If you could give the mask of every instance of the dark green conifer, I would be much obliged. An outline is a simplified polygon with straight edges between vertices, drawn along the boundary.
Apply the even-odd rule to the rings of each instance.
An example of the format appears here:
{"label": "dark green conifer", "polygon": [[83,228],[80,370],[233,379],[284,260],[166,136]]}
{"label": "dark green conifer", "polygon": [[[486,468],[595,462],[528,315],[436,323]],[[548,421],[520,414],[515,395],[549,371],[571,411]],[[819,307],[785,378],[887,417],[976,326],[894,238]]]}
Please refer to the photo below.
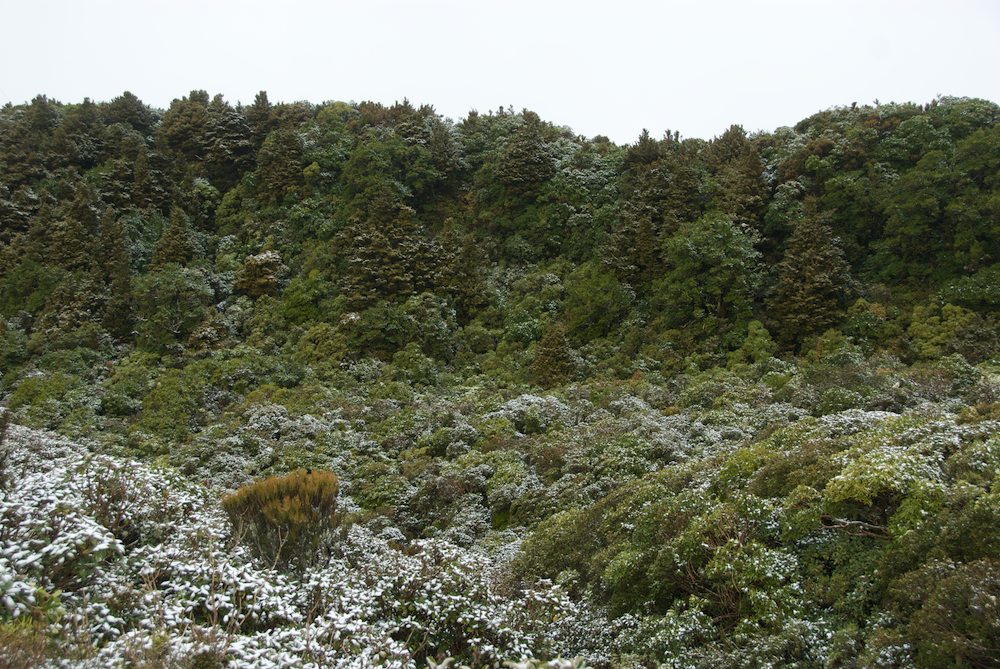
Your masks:
{"label": "dark green conifer", "polygon": [[266,91],[259,91],[255,97],[253,104],[244,108],[244,114],[251,133],[251,138],[255,148],[259,149],[267,136],[275,126],[275,119],[273,107],[269,101]]}
{"label": "dark green conifer", "polygon": [[849,268],[839,241],[827,225],[828,215],[812,214],[804,217],[795,224],[782,260],[777,267],[777,279],[768,303],[768,311],[772,324],[771,330],[777,334],[779,342],[788,347],[800,342],[805,336],[822,332],[837,323],[851,289]]}
{"label": "dark green conifer", "polygon": [[531,374],[534,382],[540,386],[547,388],[559,385],[569,380],[573,374],[574,368],[572,354],[565,327],[560,323],[554,323],[548,327],[542,338],[536,346],[535,355],[531,365]]}
{"label": "dark green conifer", "polygon": [[344,230],[342,237],[347,268],[345,279],[348,296],[356,305],[367,305],[379,299],[395,299],[434,289],[442,277],[444,267],[440,264],[441,248],[427,233],[416,217],[413,209],[394,201],[390,193],[373,196],[373,205],[368,216],[358,218]]}
{"label": "dark green conifer", "polygon": [[126,229],[121,220],[109,209],[101,220],[100,250],[101,262],[108,293],[108,299],[104,306],[103,325],[115,337],[120,339],[129,337],[133,327],[132,308],[132,292],[130,262]]}
{"label": "dark green conifer", "polygon": [[132,201],[137,207],[142,208],[148,207],[151,202],[150,194],[151,186],[150,168],[147,152],[143,147],[137,154],[133,169]]}
{"label": "dark green conifer", "polygon": [[195,247],[189,227],[186,214],[178,207],[174,207],[171,211],[168,226],[154,247],[152,262],[153,267],[159,267],[169,263],[185,265],[194,257]]}
{"label": "dark green conifer", "polygon": [[535,191],[545,182],[555,175],[556,168],[553,156],[547,147],[543,134],[543,125],[537,114],[526,110],[523,115],[523,123],[510,138],[501,150],[495,170],[495,177],[505,185],[510,193],[517,196],[525,196]]}
{"label": "dark green conifer", "polygon": [[257,155],[256,184],[256,193],[261,201],[273,204],[279,202],[282,198],[298,189],[304,182],[302,159],[302,143],[295,131],[284,127],[269,134]]}

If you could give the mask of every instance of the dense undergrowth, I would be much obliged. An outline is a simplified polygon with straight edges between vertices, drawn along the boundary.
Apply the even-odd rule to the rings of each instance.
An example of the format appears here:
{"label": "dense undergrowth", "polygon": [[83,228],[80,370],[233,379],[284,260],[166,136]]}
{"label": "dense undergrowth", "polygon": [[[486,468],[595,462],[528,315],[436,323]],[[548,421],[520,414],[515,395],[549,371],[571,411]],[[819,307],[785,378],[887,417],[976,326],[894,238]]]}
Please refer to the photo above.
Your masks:
{"label": "dense undergrowth", "polygon": [[456,124],[412,105],[268,103],[234,107],[197,90],[160,113],[126,94],[108,103],[65,105],[43,98],[0,110],[0,362],[6,431],[0,455],[0,648],[15,666],[241,667],[415,666],[447,660],[480,665],[574,656],[596,667],[994,667],[1000,654],[1000,501],[994,482],[1000,465],[1000,331],[1000,108],[986,101],[964,99],[831,109],[789,128],[748,136],[738,125],[711,141],[642,137],[630,147],[579,137],[526,111],[472,114]]}

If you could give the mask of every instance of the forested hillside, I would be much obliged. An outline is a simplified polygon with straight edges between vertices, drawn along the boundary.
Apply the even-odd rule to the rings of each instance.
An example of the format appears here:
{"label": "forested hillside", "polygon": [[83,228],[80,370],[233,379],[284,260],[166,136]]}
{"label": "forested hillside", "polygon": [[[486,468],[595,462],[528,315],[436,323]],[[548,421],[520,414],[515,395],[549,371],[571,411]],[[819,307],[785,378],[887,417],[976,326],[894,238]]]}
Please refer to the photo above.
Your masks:
{"label": "forested hillside", "polygon": [[62,104],[44,97],[0,109],[0,363],[4,429],[0,449],[0,648],[16,666],[242,667],[419,666],[448,658],[471,666],[562,655],[599,667],[1000,667],[1000,281],[1000,105],[969,98],[834,108],[770,133],[749,134],[736,124],[711,141],[644,134],[629,146],[577,135],[526,110],[501,109],[452,121],[412,104],[270,102],[263,92],[247,107],[194,91],[157,111],[127,92],[109,102]]}

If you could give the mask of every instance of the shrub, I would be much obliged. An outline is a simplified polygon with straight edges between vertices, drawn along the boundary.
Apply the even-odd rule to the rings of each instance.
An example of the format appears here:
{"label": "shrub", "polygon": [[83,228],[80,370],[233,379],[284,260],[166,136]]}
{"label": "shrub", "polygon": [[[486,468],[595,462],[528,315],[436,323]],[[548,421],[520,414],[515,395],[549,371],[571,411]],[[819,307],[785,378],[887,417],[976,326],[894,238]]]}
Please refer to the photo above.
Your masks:
{"label": "shrub", "polygon": [[968,564],[930,563],[913,578],[902,581],[911,588],[911,594],[922,595],[919,609],[910,621],[908,632],[920,666],[949,667],[985,667],[996,666],[996,650],[1000,641],[1000,608],[997,603],[1000,592],[1000,565],[993,559],[982,559]]}
{"label": "shrub", "polygon": [[41,627],[29,621],[23,620],[0,624],[0,665],[8,669],[29,669],[40,666],[45,663],[48,655],[48,642]]}
{"label": "shrub", "polygon": [[915,307],[912,316],[912,320],[907,333],[910,338],[916,357],[921,360],[930,360],[952,353],[959,353],[976,362],[989,358],[997,343],[996,324],[967,309],[949,304],[941,306]]}
{"label": "shrub", "polygon": [[818,415],[827,415],[841,412],[853,409],[861,409],[864,405],[864,398],[857,392],[846,388],[836,387],[826,389],[821,395],[815,410]]}
{"label": "shrub", "polygon": [[141,533],[135,518],[136,512],[142,501],[144,491],[136,485],[127,469],[95,466],[81,476],[81,485],[80,489],[84,510],[102,526],[111,532],[125,546],[133,545],[141,540]]}
{"label": "shrub", "polygon": [[10,412],[3,408],[0,412],[0,491],[4,490],[8,487],[10,480],[8,471],[11,458],[11,449],[7,442],[7,434],[10,422]]}
{"label": "shrub", "polygon": [[304,470],[300,469],[285,476],[267,478],[242,487],[223,498],[222,503],[232,522],[237,536],[261,559],[280,568],[304,568],[314,561],[322,545],[329,537],[336,524],[336,501],[339,481],[333,472]]}

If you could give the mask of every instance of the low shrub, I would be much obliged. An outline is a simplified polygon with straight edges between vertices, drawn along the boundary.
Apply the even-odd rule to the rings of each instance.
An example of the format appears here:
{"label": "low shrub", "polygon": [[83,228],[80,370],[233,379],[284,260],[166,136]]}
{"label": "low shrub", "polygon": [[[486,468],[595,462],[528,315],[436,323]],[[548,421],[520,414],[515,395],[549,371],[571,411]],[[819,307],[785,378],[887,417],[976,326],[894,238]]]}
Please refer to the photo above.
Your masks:
{"label": "low shrub", "polygon": [[41,626],[27,620],[0,623],[0,666],[9,669],[30,669],[43,665],[48,658],[49,654],[48,641]]}
{"label": "low shrub", "polygon": [[336,510],[339,483],[336,475],[328,471],[314,471],[301,469],[284,476],[267,478],[242,487],[222,499],[222,505],[232,521],[235,533],[259,558],[279,568],[304,568],[314,562],[322,545],[328,540],[337,523]]}

